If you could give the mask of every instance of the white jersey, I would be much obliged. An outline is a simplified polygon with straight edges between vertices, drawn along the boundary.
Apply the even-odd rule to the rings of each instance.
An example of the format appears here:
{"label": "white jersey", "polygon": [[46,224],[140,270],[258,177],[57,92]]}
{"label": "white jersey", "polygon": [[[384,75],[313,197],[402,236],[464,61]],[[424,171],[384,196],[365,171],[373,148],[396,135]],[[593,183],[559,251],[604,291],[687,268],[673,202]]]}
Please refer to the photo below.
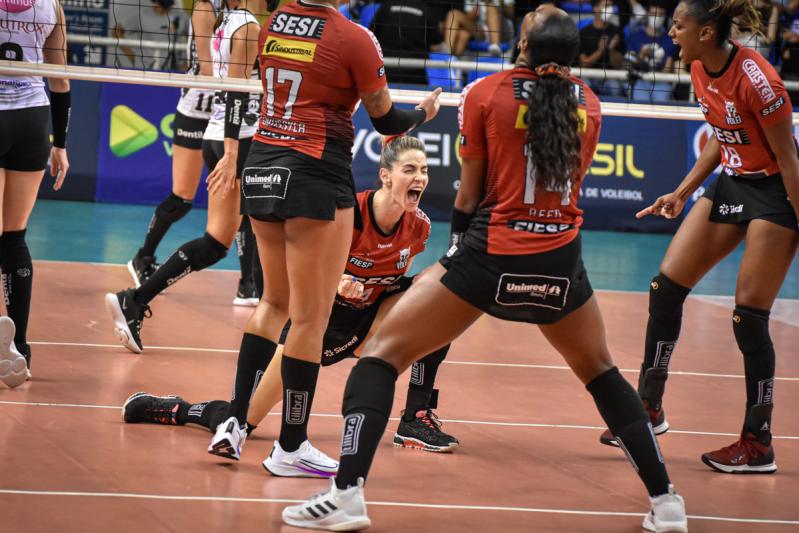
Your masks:
{"label": "white jersey", "polygon": [[[211,52],[213,63],[213,72],[215,77],[227,78],[231,56],[231,38],[239,28],[249,23],[259,23],[253,14],[246,10],[235,9],[225,13],[223,21],[216,31],[212,39]],[[226,91],[217,91],[214,96],[214,101],[209,121],[203,139],[224,141],[224,130],[226,99]],[[246,110],[242,118],[242,122],[239,134],[239,139],[243,139],[253,137],[257,129],[261,103],[260,93],[250,93]],[[253,69],[252,79],[259,79],[259,70],[256,62]]]}
{"label": "white jersey", "polygon": [[[214,90],[190,88],[192,89],[181,89],[181,96],[177,106],[177,111],[185,116],[205,120],[209,119],[213,101]],[[200,70],[199,60],[196,47],[193,30],[193,26],[190,21],[188,31],[187,51],[188,65],[187,73],[195,74],[199,74]],[[222,8],[222,0],[210,0],[211,6],[215,14],[219,13]]]}
{"label": "white jersey", "polygon": [[[44,62],[43,50],[44,44],[57,23],[57,7],[56,0],[1,0],[0,5],[0,59],[40,64]],[[19,109],[49,105],[49,100],[45,91],[44,79],[40,76],[16,76],[0,74],[0,110]]]}

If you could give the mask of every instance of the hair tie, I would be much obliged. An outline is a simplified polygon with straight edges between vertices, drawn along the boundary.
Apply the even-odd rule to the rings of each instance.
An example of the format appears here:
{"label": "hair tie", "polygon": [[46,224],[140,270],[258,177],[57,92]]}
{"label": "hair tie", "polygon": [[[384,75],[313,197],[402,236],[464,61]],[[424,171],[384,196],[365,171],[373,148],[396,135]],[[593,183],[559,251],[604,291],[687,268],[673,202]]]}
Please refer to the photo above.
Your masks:
{"label": "hair tie", "polygon": [[396,135],[392,135],[384,136],[383,139],[382,145],[384,148],[386,147],[392,142],[397,139],[405,136],[405,134],[398,134]]}
{"label": "hair tie", "polygon": [[535,73],[540,77],[555,76],[566,79],[570,77],[570,67],[560,65],[554,62],[550,62],[538,66],[534,68]]}

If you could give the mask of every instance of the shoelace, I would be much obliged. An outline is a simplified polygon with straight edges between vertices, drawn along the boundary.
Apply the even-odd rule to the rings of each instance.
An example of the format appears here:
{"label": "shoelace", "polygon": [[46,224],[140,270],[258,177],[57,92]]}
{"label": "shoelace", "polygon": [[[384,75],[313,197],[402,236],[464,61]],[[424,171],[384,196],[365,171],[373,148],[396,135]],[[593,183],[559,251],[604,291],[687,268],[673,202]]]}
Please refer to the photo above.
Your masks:
{"label": "shoelace", "polygon": [[322,461],[328,461],[331,459],[320,450],[316,448],[311,445],[308,451],[313,458]]}
{"label": "shoelace", "polygon": [[739,448],[743,448],[749,457],[755,457],[760,455],[759,450],[750,442],[742,437],[740,437],[737,441],[730,445],[722,448],[720,452],[731,455],[734,453],[738,453]]}
{"label": "shoelace", "polygon": [[443,425],[439,418],[432,410],[428,409],[423,416],[419,417],[418,418],[435,432],[441,432],[440,427]]}

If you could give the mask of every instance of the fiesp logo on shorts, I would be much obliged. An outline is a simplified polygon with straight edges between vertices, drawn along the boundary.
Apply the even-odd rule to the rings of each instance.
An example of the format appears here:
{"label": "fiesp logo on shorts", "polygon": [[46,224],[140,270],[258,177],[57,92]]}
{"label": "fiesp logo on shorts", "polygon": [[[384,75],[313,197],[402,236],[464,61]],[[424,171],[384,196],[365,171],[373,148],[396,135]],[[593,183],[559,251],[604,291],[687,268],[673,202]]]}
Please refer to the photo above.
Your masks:
{"label": "fiesp logo on shorts", "polygon": [[[127,157],[148,147],[157,141],[159,136],[159,128],[125,105],[117,105],[111,110],[110,121],[109,150],[117,157],[122,158]],[[174,112],[163,117],[160,123],[160,133],[169,139],[162,142],[167,155],[171,157],[172,153],[172,123],[174,119]]]}

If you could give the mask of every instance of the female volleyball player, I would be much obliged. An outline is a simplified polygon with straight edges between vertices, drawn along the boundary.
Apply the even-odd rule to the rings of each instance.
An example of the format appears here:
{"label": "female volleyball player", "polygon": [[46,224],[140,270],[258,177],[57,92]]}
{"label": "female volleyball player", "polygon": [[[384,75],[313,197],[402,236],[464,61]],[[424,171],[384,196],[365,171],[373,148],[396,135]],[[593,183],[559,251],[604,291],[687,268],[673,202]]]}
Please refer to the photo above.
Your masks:
{"label": "female volleyball player", "polygon": [[[0,264],[9,320],[0,320],[0,380],[13,387],[30,378],[31,351],[26,338],[31,302],[33,265],[25,237],[26,227],[49,159],[50,172],[55,177],[54,190],[60,189],[70,167],[65,146],[70,110],[70,85],[67,79],[49,78],[50,95],[48,99],[42,77],[0,75]],[[7,22],[0,34],[0,58],[30,63],[66,64],[66,26],[63,10],[58,0],[37,0],[29,2],[6,3],[2,10],[2,19]],[[48,136],[48,112],[52,119],[52,148]],[[24,362],[18,357],[21,352]]]}
{"label": "female volleyball player", "polygon": [[225,423],[220,424],[208,448],[210,453],[238,460],[245,436],[244,423],[254,382],[274,355],[281,330],[289,317],[293,323],[286,339],[281,365],[284,394],[281,433],[271,457],[275,462],[303,452],[301,446],[307,439],[307,425],[319,369],[324,335],[338,285],[348,257],[356,200],[351,172],[351,150],[354,139],[352,112],[360,98],[377,131],[388,135],[406,132],[437,115],[440,89],[429,95],[414,112],[395,109],[386,84],[385,70],[378,42],[368,30],[346,19],[337,9],[337,0],[300,0],[277,9],[263,28],[260,39],[260,65],[265,94],[259,128],[241,181],[242,213],[251,217],[264,273],[264,295],[249,322],[240,349],[232,400]]}
{"label": "female volleyball player", "polygon": [[[143,348],[140,332],[143,319],[150,314],[148,303],[166,288],[192,272],[198,271],[213,265],[225,256],[241,223],[237,178],[241,173],[251,141],[257,127],[257,115],[261,97],[256,93],[224,92],[215,93],[210,120],[204,133],[202,147],[205,164],[212,171],[208,177],[209,202],[206,232],[202,237],[184,244],[139,287],[105,295],[107,305],[115,324],[115,330],[123,345],[134,353],[140,353]],[[237,6],[224,12],[214,30],[214,38],[211,51],[215,76],[245,79],[258,74],[253,68],[257,55],[257,36],[260,28],[253,11],[260,13],[263,9],[263,0],[242,0]]]}
{"label": "female volleyball player", "polygon": [[[381,156],[381,190],[358,193],[358,208],[346,270],[341,280],[324,337],[321,365],[328,366],[360,352],[360,346],[412,282],[412,278],[403,276],[411,267],[414,256],[424,250],[430,231],[430,222],[417,205],[427,184],[427,164],[422,143],[412,137],[400,137],[387,144]],[[457,439],[442,432],[434,412],[437,395],[433,388],[438,368],[448,352],[448,345],[415,362],[409,386],[405,410],[394,438],[395,445],[437,452],[452,452],[458,445]],[[175,396],[159,397],[138,392],[129,398],[122,411],[125,422],[146,422],[177,425],[191,424],[213,429],[222,422],[228,407],[228,402],[218,401],[190,404]],[[248,434],[281,398],[283,390],[280,376],[282,348],[280,344],[252,398],[247,415]],[[310,467],[299,462],[288,463],[275,461],[280,449],[278,443],[272,455],[263,465],[275,475],[326,476],[334,474],[336,464],[333,460],[329,468]]]}
{"label": "female volleyball player", "polygon": [[[183,218],[191,209],[203,168],[202,149],[203,136],[211,115],[214,99],[214,90],[190,88],[182,90],[173,124],[172,189],[170,194],[156,209],[150,222],[143,245],[127,265],[137,289],[157,268],[155,255],[157,247],[172,225]],[[189,27],[189,37],[187,42],[188,72],[197,75],[212,75],[211,40],[218,13],[229,8],[224,0],[197,0],[193,6]],[[234,305],[255,305],[257,301],[252,275],[254,256],[254,236],[248,221],[244,220],[236,238],[241,270],[241,276]]]}
{"label": "female volleyball player", "polygon": [[[747,0],[683,0],[676,9],[670,35],[681,47],[681,60],[691,63],[691,74],[697,100],[713,133],[693,168],[674,192],[658,198],[654,204],[637,215],[678,217],[686,201],[721,162],[722,172],[690,211],[674,237],[661,264],[659,273],[651,282],[644,360],[639,379],[639,394],[644,401],[657,434],[668,430],[662,403],[669,362],[680,332],[683,303],[689,292],[710,269],[745,240],[746,247],[739,270],[732,321],[733,332],[744,359],[746,390],[746,410],[740,438],[734,444],[702,455],[703,462],[720,472],[773,473],[777,468],[771,440],[775,355],[768,327],[770,310],[797,250],[799,206],[799,161],[792,131],[791,101],[777,72],[759,53],[729,40],[733,20],[748,27],[760,28],[759,16],[754,2]],[[602,443],[613,444],[612,432],[602,435]]]}
{"label": "female volleyball player", "polygon": [[[620,437],[652,499],[652,510],[645,519],[644,528],[657,531],[687,531],[683,499],[674,493],[642,403],[614,365],[606,345],[602,318],[581,259],[579,230],[582,212],[576,207],[581,181],[591,162],[599,134],[601,120],[599,102],[586,83],[568,72],[579,51],[579,34],[573,21],[562,11],[548,4],[536,10],[526,52],[530,67],[520,67],[481,79],[464,89],[460,108],[463,166],[453,217],[453,232],[460,235],[439,265],[432,266],[391,310],[352,371],[345,390],[342,410],[345,418],[339,471],[329,490],[283,512],[283,521],[292,526],[334,530],[364,529],[370,525],[364,502],[363,484],[390,414],[397,375],[423,354],[452,341],[485,312],[500,318],[537,324],[593,396],[601,415]],[[524,106],[528,106],[526,130],[519,127]]]}

